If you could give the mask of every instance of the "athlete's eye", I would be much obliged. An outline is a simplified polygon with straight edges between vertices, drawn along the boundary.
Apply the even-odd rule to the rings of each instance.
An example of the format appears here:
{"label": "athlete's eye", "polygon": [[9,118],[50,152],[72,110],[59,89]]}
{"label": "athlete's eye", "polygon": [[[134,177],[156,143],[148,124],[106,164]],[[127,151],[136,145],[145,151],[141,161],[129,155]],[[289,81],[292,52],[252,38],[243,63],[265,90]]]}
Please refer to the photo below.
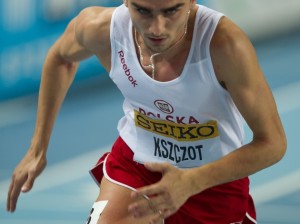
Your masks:
{"label": "athlete's eye", "polygon": [[137,8],[136,10],[142,15],[149,15],[150,13],[150,11],[146,9],[142,8]]}

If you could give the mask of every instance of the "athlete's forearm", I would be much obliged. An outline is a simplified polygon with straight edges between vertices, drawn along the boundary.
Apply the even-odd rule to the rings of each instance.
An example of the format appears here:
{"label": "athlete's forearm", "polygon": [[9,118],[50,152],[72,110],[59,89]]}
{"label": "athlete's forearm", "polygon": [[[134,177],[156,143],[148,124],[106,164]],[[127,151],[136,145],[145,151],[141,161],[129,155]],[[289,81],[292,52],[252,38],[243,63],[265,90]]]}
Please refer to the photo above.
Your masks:
{"label": "athlete's forearm", "polygon": [[37,150],[42,150],[45,154],[47,149],[49,141],[53,126],[59,110],[67,92],[74,78],[78,65],[77,63],[72,63],[68,62],[57,55],[50,49],[45,61],[43,68],[39,95],[37,116],[35,129],[34,134],[32,140],[31,148],[35,148]]}
{"label": "athlete's forearm", "polygon": [[275,140],[270,141],[260,140],[253,140],[250,144],[245,145],[221,159],[212,163],[208,164],[204,166],[192,169],[187,172],[188,179],[190,183],[190,190],[192,195],[214,186],[229,182],[249,176],[257,172],[274,164],[280,160],[284,156],[286,144],[283,137]]}

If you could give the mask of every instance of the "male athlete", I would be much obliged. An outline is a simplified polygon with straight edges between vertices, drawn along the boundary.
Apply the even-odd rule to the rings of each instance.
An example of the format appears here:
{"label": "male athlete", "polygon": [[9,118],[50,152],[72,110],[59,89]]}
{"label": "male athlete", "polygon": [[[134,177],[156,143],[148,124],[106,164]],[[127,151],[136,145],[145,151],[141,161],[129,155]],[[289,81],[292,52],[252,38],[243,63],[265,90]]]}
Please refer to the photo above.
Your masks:
{"label": "male athlete", "polygon": [[[249,191],[249,176],[279,161],[284,155],[286,148],[286,139],[273,97],[257,61],[254,48],[243,32],[231,21],[220,13],[197,4],[195,0],[125,0],[122,6],[115,8],[92,7],[85,9],[69,24],[64,33],[50,49],[43,67],[36,126],[31,145],[25,157],[15,169],[8,194],[7,209],[12,213],[16,208],[16,203],[20,192],[28,192],[32,187],[35,179],[42,171],[46,164],[46,152],[53,125],[59,109],[74,78],[79,62],[95,54],[124,96],[124,117],[119,121],[118,128],[120,136],[114,144],[110,153],[105,154],[90,172],[100,185],[100,192],[87,223],[96,224],[144,224],[148,223],[187,224],[209,224],[256,223],[255,210]],[[244,143],[243,123],[244,119],[253,132],[253,139],[249,144]]]}

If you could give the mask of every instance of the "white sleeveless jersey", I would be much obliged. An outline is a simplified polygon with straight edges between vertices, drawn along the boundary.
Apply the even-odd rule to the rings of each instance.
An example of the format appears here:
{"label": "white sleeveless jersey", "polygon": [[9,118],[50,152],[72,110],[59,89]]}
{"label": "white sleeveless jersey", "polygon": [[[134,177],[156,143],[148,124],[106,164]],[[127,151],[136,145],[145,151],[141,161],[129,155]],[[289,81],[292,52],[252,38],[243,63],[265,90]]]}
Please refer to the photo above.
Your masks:
{"label": "white sleeveless jersey", "polygon": [[216,79],[211,60],[209,46],[213,34],[222,14],[200,5],[197,13],[194,30],[192,44],[184,69],[178,78],[165,82],[154,81],[144,72],[139,63],[136,53],[132,31],[132,24],[128,10],[123,4],[114,11],[111,23],[111,30],[112,68],[110,72],[110,76],[125,97],[123,106],[124,116],[119,122],[118,127],[119,133],[122,138],[134,152],[134,160],[140,163],[149,162],[168,162],[177,167],[184,168],[196,167],[216,160],[226,155],[239,147],[243,144],[244,134],[243,127],[244,121],[227,91],[222,88]]}

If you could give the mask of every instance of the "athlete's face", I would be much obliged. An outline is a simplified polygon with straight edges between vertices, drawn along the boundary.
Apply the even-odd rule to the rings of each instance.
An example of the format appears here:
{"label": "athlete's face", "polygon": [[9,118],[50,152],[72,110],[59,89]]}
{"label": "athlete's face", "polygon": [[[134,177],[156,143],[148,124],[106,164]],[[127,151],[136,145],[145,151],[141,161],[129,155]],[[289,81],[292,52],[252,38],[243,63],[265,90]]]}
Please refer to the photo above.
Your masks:
{"label": "athlete's face", "polygon": [[125,0],[125,4],[128,8],[131,16],[132,22],[135,28],[142,37],[145,45],[153,52],[161,52],[167,49],[171,46],[183,35],[185,30],[185,26],[187,22],[189,12],[195,4],[195,0]]}

